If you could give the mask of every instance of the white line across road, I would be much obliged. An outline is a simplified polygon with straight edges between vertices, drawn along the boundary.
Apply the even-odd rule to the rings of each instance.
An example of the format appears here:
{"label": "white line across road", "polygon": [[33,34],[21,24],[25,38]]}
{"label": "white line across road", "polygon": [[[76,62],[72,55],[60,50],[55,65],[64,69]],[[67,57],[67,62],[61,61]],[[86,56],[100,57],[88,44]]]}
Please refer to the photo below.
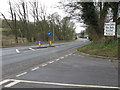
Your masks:
{"label": "white line across road", "polygon": [[9,79],[8,79],[1,81],[0,84],[1,85],[8,82],[9,81],[11,80]]}
{"label": "white line across road", "polygon": [[27,74],[27,72],[22,73],[15,76],[18,77],[19,77],[23,75]]}
{"label": "white line across road", "polygon": [[8,87],[6,88],[11,87],[21,82],[17,80],[15,81],[10,83],[4,86],[4,87]]}
{"label": "white line across road", "polygon": [[120,87],[108,86],[92,85],[87,85],[73,84],[62,83],[48,82],[42,82],[34,81],[22,80],[8,79],[8,81],[14,81],[4,86],[5,87],[11,87],[19,83],[26,83],[39,84],[53,85],[61,86],[65,86],[76,87],[81,87],[94,88],[110,88],[108,89],[112,88],[115,89],[119,89]]}

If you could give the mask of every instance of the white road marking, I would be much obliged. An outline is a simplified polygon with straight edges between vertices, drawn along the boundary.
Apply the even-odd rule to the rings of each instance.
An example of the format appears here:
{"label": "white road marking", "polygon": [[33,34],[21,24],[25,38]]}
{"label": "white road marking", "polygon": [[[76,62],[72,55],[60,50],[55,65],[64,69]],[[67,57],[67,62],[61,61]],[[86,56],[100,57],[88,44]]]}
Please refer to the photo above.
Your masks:
{"label": "white road marking", "polygon": [[120,87],[111,86],[107,86],[93,85],[87,85],[73,84],[60,83],[48,82],[43,82],[33,81],[23,80],[19,80],[11,79],[11,81],[15,81],[14,82],[7,85],[6,87],[10,87],[16,84],[21,82],[25,83],[29,83],[40,84],[55,85],[62,86],[66,86],[79,87],[84,87],[91,88],[89,87],[94,88],[115,88],[113,89],[117,88],[116,89],[120,88]]}
{"label": "white road marking", "polygon": [[50,64],[54,62],[55,61],[51,61],[49,62]]}
{"label": "white road marking", "polygon": [[18,77],[19,77],[23,75],[27,74],[27,72],[22,73],[15,76]]}
{"label": "white road marking", "polygon": [[56,61],[59,61],[61,59],[56,59]]}
{"label": "white road marking", "polygon": [[31,71],[34,71],[40,68],[38,67],[31,69]]}
{"label": "white road marking", "polygon": [[1,81],[0,84],[1,85],[8,82],[9,81],[11,80],[9,79],[8,79]]}
{"label": "white road marking", "polygon": [[35,51],[35,49],[31,48],[28,49]]}
{"label": "white road marking", "polygon": [[15,81],[10,83],[4,86],[4,87],[8,87],[6,88],[11,87],[17,84],[18,83],[20,83],[20,81],[18,80]]}
{"label": "white road marking", "polygon": [[42,67],[46,66],[48,64],[43,64]]}
{"label": "white road marking", "polygon": [[21,53],[20,52],[17,48],[16,51],[17,53]]}
{"label": "white road marking", "polygon": [[68,55],[65,55],[66,58]]}
{"label": "white road marking", "polygon": [[71,53],[67,55],[72,55],[72,53]]}
{"label": "white road marking", "polygon": [[65,57],[60,57],[60,59],[63,59]]}

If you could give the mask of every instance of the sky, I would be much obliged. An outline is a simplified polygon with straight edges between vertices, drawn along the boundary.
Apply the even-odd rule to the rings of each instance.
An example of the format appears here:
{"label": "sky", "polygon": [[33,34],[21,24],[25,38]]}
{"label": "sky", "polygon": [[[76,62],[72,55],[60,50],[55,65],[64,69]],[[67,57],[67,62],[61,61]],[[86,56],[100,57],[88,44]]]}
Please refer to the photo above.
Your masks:
{"label": "sky", "polygon": [[[59,1],[62,1],[60,0],[38,0],[40,4],[41,3],[43,6],[44,4],[46,8],[46,12],[49,14],[53,14],[52,13],[56,12],[63,17],[68,15],[66,14],[68,13],[65,13],[63,9],[55,8],[57,6]],[[0,0],[0,12],[1,12],[8,18],[10,18],[10,15],[8,11],[9,11],[9,3],[8,5],[9,0]],[[83,26],[82,28],[81,25],[82,24],[75,22],[76,27],[76,31],[75,29],[76,33],[80,33],[83,29],[84,30]],[[20,0],[10,0],[13,2],[17,2]],[[33,0],[23,0],[26,1],[35,1]],[[1,15],[0,18],[2,17]]]}

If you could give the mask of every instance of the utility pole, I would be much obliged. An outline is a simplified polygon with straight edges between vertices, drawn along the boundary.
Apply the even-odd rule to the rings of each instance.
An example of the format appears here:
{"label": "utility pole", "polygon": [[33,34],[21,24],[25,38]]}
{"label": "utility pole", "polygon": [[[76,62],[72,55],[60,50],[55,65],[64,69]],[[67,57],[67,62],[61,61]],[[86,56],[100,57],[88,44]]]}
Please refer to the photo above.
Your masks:
{"label": "utility pole", "polygon": [[54,25],[53,27],[53,42],[54,40]]}

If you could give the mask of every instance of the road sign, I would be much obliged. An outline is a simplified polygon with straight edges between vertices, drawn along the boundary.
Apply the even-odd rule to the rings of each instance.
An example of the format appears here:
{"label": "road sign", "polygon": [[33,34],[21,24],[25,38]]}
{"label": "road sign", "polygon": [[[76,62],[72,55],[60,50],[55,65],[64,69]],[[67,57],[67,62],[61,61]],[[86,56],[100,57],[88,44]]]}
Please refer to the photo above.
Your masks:
{"label": "road sign", "polygon": [[104,30],[104,36],[115,36],[115,22],[108,22],[110,23],[105,23]]}
{"label": "road sign", "polygon": [[48,35],[52,35],[52,32],[48,32]]}

